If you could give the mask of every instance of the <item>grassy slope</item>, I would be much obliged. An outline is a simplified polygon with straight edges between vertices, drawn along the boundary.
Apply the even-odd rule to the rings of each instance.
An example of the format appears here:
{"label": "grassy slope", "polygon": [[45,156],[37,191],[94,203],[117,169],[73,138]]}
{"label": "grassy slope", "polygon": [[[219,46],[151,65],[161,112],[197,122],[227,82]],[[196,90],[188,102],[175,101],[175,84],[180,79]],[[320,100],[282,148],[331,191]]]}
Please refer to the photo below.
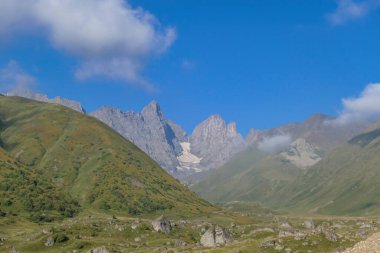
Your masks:
{"label": "grassy slope", "polygon": [[195,213],[212,209],[208,203],[202,200],[169,175],[144,153],[131,143],[123,138],[109,127],[95,119],[58,105],[41,103],[18,97],[6,97],[0,96],[1,147],[19,163],[28,168],[31,173],[36,173],[53,181],[55,186],[77,200],[83,208],[121,211],[131,214],[137,214],[179,208],[187,213]]}
{"label": "grassy slope", "polygon": [[315,166],[309,170],[307,174],[299,178],[285,190],[276,197],[279,206],[285,206],[289,209],[301,212],[317,212],[325,214],[332,214],[339,215],[343,214],[360,215],[380,215],[380,129],[375,129],[354,138],[346,144],[336,149],[327,157]]}
{"label": "grassy slope", "polygon": [[[55,217],[71,217],[80,210],[78,203],[67,194],[57,187],[46,177],[33,171],[29,170],[17,162],[7,154],[4,150],[0,148],[0,210],[7,215],[19,214],[26,215],[36,221],[46,220]],[[49,218],[45,215],[41,215],[41,212],[50,212]]]}
{"label": "grassy slope", "polygon": [[237,200],[250,201],[256,201],[268,207],[299,213],[314,213],[334,215],[380,215],[380,128],[374,128],[367,132],[355,137],[347,143],[333,150],[327,157],[304,173],[281,161],[272,157],[263,158],[256,150],[247,151],[242,153],[201,182],[194,186],[194,190],[206,199],[216,202],[224,202]]}
{"label": "grassy slope", "polygon": [[269,157],[254,148],[243,152],[234,157],[233,159],[217,170],[201,182],[191,187],[207,200],[214,202],[222,203],[239,200],[248,201],[258,201],[267,204],[272,204],[271,196],[275,193],[279,191],[291,181],[299,175],[301,171],[290,164],[273,157]]}

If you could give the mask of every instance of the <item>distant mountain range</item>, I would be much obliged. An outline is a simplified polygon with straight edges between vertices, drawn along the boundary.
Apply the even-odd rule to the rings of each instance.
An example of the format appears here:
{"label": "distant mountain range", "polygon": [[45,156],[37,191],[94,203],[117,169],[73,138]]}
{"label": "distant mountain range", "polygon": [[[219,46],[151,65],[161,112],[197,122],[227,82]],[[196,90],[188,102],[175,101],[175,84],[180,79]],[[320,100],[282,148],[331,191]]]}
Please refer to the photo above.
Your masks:
{"label": "distant mountain range", "polygon": [[[224,163],[234,155],[245,148],[245,141],[237,131],[235,123],[226,124],[224,120],[218,115],[211,116],[195,128],[194,132],[190,136],[177,124],[170,120],[166,119],[158,103],[154,101],[143,108],[141,112],[124,112],[117,108],[106,106],[88,114],[99,119],[114,129],[145,152],[171,174],[185,182],[187,182],[196,174],[216,168]],[[78,102],[58,97],[50,99],[45,95],[28,91],[19,90],[13,92],[7,93],[8,96],[20,96],[44,102],[60,104],[81,112],[86,113],[85,109]]]}
{"label": "distant mountain range", "polygon": [[341,215],[380,215],[380,189],[379,185],[380,161],[380,129],[377,123],[336,126],[330,122],[318,124],[324,116],[318,115],[310,118],[303,123],[286,125],[277,129],[257,133],[255,142],[258,138],[271,140],[271,136],[292,134],[297,139],[284,149],[271,152],[260,150],[260,145],[254,145],[234,157],[224,165],[196,184],[192,188],[207,200],[218,203],[226,203],[230,201],[256,201],[270,208],[281,209],[295,213],[311,213]]}
{"label": "distant mountain range", "polygon": [[[251,148],[255,148],[264,152],[275,153],[278,159],[289,162],[298,168],[306,168],[310,167],[319,161],[329,152],[338,145],[348,140],[365,129],[363,125],[354,125],[347,127],[340,127],[330,124],[335,118],[321,114],[315,114],[301,123],[292,123],[268,130],[251,130],[245,138],[238,132],[234,122],[228,124],[218,115],[212,115],[196,127],[190,136],[177,124],[167,119],[157,102],[153,101],[139,112],[124,112],[117,108],[106,106],[88,114],[99,119],[114,129],[145,152],[171,174],[184,182],[192,184],[201,180],[213,170],[223,165],[238,153]],[[17,91],[6,94],[20,96],[44,102],[61,104],[86,114],[85,109],[78,102],[58,97],[50,100],[46,95],[25,91]]]}
{"label": "distant mountain range", "polygon": [[[335,125],[335,118],[321,114],[313,115],[301,123],[292,123],[268,130],[251,130],[245,138],[239,134],[235,123],[226,123],[219,115],[212,115],[196,127],[190,136],[177,124],[165,118],[164,114],[157,102],[151,102],[139,112],[124,112],[119,109],[105,106],[89,114],[99,119],[136,145],[167,171],[182,181],[191,185],[194,190],[206,199],[213,202],[246,201],[256,201],[270,208],[283,209],[298,212],[333,214],[377,214],[380,206],[378,174],[380,131],[377,125],[371,127],[367,122],[347,125]],[[22,149],[10,152],[12,159],[26,165],[53,166],[55,175],[53,179],[61,176],[57,162],[39,162],[39,153],[46,147],[33,149],[36,153],[25,157]],[[61,104],[85,114],[83,107],[77,102],[61,98],[48,99],[46,95],[29,93],[10,93],[9,95],[18,95],[45,102]],[[75,211],[75,201],[57,188],[58,198],[72,204]],[[131,179],[136,187],[142,184],[139,179]],[[36,147],[42,144],[30,142]],[[192,199],[200,205],[204,205],[197,200]],[[4,148],[6,157],[9,151]],[[67,182],[70,178],[65,178],[63,182]]]}

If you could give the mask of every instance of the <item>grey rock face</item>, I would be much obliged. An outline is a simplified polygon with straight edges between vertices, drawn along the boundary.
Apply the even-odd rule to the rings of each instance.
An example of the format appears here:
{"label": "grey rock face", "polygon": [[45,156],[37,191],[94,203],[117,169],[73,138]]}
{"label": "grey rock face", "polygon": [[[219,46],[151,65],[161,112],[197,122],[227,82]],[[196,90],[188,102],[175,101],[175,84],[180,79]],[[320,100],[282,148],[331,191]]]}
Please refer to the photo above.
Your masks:
{"label": "grey rock face", "polygon": [[245,142],[241,135],[237,131],[235,123],[230,123],[227,125],[223,119],[218,115],[213,115],[197,126],[194,130],[190,138],[189,137],[192,149],[192,153],[202,158],[201,164],[205,167],[215,168],[225,163],[235,154],[242,150],[246,147]]}
{"label": "grey rock face", "polygon": [[203,234],[200,240],[201,245],[205,247],[215,247],[222,246],[224,245],[232,242],[232,238],[230,234],[223,228],[219,226],[215,226],[213,225]]}
{"label": "grey rock face", "polygon": [[85,114],[85,111],[81,104],[78,102],[64,98],[57,96],[59,97],[51,98],[51,99],[47,97],[47,95],[32,92],[28,90],[16,90],[14,91],[9,92],[5,95],[10,96],[18,96],[38,101],[43,102],[51,103],[55,104],[59,104],[70,108]]}
{"label": "grey rock face", "polygon": [[182,151],[179,141],[182,139],[187,138],[185,132],[177,125],[166,120],[159,106],[156,102],[152,102],[139,113],[131,112],[123,112],[118,109],[105,106],[90,114],[102,121],[114,129],[145,152],[165,169],[169,172],[175,175],[177,166],[179,165],[177,158]]}
{"label": "grey rock face", "polygon": [[152,226],[154,230],[158,232],[162,232],[167,234],[171,232],[172,230],[171,222],[166,218],[164,216],[160,216],[160,217],[153,221],[152,222]]}
{"label": "grey rock face", "polygon": [[318,154],[320,153],[319,148],[309,143],[304,139],[303,138],[299,138],[290,144],[289,148],[284,152],[280,154],[283,158],[292,163],[297,167],[300,168],[305,168],[313,166],[315,164],[322,159],[320,155]]}

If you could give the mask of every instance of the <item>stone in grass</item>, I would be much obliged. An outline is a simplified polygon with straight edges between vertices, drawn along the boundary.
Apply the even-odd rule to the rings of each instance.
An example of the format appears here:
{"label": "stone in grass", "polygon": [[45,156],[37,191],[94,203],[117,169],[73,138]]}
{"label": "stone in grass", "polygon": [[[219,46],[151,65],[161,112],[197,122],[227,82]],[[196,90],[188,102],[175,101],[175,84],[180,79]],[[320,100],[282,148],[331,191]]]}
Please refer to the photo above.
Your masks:
{"label": "stone in grass", "polygon": [[55,241],[53,237],[49,237],[45,243],[44,245],[47,247],[49,247],[53,246]]}
{"label": "stone in grass", "polygon": [[279,238],[282,238],[291,237],[295,235],[291,232],[287,231],[279,231]]}
{"label": "stone in grass", "polygon": [[104,247],[93,248],[95,249],[91,249],[86,253],[109,253],[109,251],[103,246]]}
{"label": "stone in grass", "polygon": [[20,253],[20,251],[19,251],[13,247],[12,248],[10,252],[11,253]]}
{"label": "stone in grass", "polygon": [[167,234],[171,232],[172,231],[172,227],[170,221],[162,215],[158,218],[156,220],[152,221],[152,226],[154,230],[158,232],[162,232]]}
{"label": "stone in grass", "polygon": [[185,246],[188,244],[182,240],[178,239],[176,239],[174,243],[175,248],[176,247],[180,247]]}
{"label": "stone in grass", "polygon": [[339,238],[337,234],[333,231],[328,230],[324,230],[323,233],[324,234],[326,239],[330,241],[334,242],[338,241]]}
{"label": "stone in grass", "polygon": [[222,246],[224,245],[232,242],[232,238],[230,234],[223,228],[219,226],[212,225],[202,236],[200,240],[200,244],[205,247],[215,247]]}
{"label": "stone in grass", "polygon": [[304,222],[304,227],[308,229],[313,230],[315,229],[315,225],[313,221],[311,220],[307,220],[305,221]]}
{"label": "stone in grass", "polygon": [[276,240],[272,239],[270,239],[265,241],[261,244],[262,249],[263,248],[266,248],[275,247],[276,243]]}

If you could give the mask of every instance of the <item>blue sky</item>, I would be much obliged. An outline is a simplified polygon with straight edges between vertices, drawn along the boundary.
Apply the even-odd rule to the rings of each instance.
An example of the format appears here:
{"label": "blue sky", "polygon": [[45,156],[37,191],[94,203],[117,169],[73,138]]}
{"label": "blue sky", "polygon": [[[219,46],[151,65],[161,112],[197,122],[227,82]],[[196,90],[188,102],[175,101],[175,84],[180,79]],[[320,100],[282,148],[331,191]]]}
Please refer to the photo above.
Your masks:
{"label": "blue sky", "polygon": [[[120,50],[112,43],[112,54],[123,54],[122,65],[115,65],[121,72],[109,73],[111,53],[100,52],[98,45],[88,45],[95,50],[83,49],[78,41],[61,36],[57,31],[66,21],[58,20],[38,11],[38,20],[33,16],[31,24],[22,20],[10,25],[15,31],[0,26],[0,67],[5,67],[12,60],[26,73],[35,78],[34,89],[50,96],[61,96],[80,101],[88,111],[92,111],[104,104],[119,107],[124,110],[139,110],[151,100],[158,100],[166,116],[183,126],[187,132],[211,114],[219,114],[228,121],[235,121],[244,135],[249,128],[264,129],[295,121],[301,121],[313,113],[323,113],[335,115],[342,109],[342,98],[358,96],[369,83],[379,82],[380,1],[374,0],[356,1],[312,0],[308,1],[300,0],[287,1],[281,0],[256,1],[240,0],[206,0],[200,1],[180,0],[131,0],[125,8],[133,10],[141,6],[143,13],[155,16],[155,21],[146,21],[155,32],[153,37],[154,43],[143,47],[136,43],[149,41],[144,37],[137,42],[128,38],[122,38],[129,46]],[[16,5],[10,15],[24,14]],[[132,72],[124,76],[124,68],[131,65]],[[85,0],[99,2],[114,1],[116,9],[118,0]],[[77,73],[86,67],[88,71],[81,75]],[[88,73],[89,64],[96,64],[93,68]],[[124,33],[134,30],[129,25]],[[134,47],[142,53],[133,54]],[[73,7],[86,9],[86,6]]]}

